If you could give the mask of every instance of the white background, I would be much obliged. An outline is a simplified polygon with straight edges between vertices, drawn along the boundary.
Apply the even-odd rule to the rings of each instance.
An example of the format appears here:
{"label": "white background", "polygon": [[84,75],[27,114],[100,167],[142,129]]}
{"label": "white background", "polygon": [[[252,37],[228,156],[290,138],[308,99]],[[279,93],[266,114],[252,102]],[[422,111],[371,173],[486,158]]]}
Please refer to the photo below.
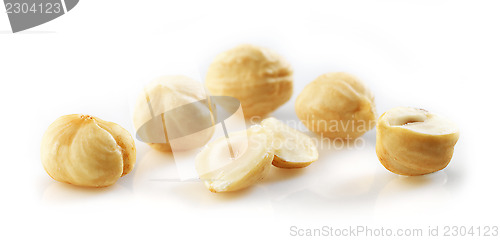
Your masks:
{"label": "white background", "polygon": [[[288,238],[293,225],[302,228],[319,228],[325,225],[339,228],[361,225],[390,228],[427,228],[434,225],[499,226],[499,170],[498,90],[500,78],[500,4],[496,1],[305,1],[151,1],[83,0],[69,13],[51,22],[21,33],[12,34],[4,9],[0,7],[0,102],[1,106],[0,239],[94,239],[111,238],[115,239],[242,238]],[[228,194],[212,194],[199,182],[169,182],[160,180],[176,174],[176,166],[171,156],[153,151],[145,144],[138,142],[137,164],[133,172],[119,180],[116,185],[102,189],[87,189],[56,182],[46,174],[40,162],[39,149],[41,137],[50,123],[63,114],[85,113],[118,123],[133,133],[130,111],[135,88],[159,75],[181,72],[202,80],[209,64],[216,54],[241,43],[250,43],[272,48],[289,60],[294,69],[295,90],[292,99],[272,115],[284,120],[296,120],[293,105],[296,97],[307,83],[326,72],[346,71],[364,80],[374,93],[379,114],[395,106],[412,106],[424,108],[451,118],[460,126],[461,134],[452,162],[445,170],[423,177],[406,178],[390,173],[379,163],[375,151],[375,131],[368,132],[363,138],[366,144],[362,149],[320,150],[320,160],[303,170],[274,170],[262,183],[244,191]]]}

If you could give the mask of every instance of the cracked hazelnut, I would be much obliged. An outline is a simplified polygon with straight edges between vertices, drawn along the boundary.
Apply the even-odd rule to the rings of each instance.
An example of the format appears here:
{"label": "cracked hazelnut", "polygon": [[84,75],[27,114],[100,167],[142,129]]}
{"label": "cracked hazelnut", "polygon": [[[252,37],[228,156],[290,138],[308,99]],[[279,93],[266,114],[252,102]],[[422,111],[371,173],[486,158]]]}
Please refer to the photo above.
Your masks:
{"label": "cracked hazelnut", "polygon": [[132,171],[136,158],[136,150],[134,141],[129,132],[117,124],[110,122],[104,121],[98,118],[87,115],[74,114],[60,117],[50,125],[43,137],[41,147],[41,157],[42,163],[47,173],[55,180],[80,186],[93,187],[104,187],[112,185],[121,177]]}

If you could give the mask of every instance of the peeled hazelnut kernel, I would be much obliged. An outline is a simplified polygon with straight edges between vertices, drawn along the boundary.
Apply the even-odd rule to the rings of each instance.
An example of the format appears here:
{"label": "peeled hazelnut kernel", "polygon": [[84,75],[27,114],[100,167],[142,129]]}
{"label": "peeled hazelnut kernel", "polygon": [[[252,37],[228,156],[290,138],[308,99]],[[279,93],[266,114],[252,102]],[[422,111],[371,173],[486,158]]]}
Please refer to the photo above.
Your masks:
{"label": "peeled hazelnut kernel", "polygon": [[224,137],[218,139],[210,143],[197,155],[195,165],[200,178],[211,192],[228,192],[243,189],[252,185],[265,177],[269,170],[274,156],[272,145],[271,133],[262,126],[256,125],[245,131],[229,134],[229,140]]}
{"label": "peeled hazelnut kernel", "polygon": [[309,165],[318,159],[318,151],[315,144],[312,139],[308,136],[288,126],[275,118],[271,117],[263,120],[261,124],[272,131],[273,135],[274,158],[272,163],[275,167],[284,168],[301,168]]}
{"label": "peeled hazelnut kernel", "polygon": [[104,121],[98,118],[87,115],[72,114],[60,117],[50,125],[43,137],[41,147],[41,157],[42,163],[47,173],[55,180],[80,186],[91,187],[104,187],[112,185],[121,177],[127,174],[133,169],[136,158],[136,150],[134,141],[129,132],[117,124],[110,122]]}
{"label": "peeled hazelnut kernel", "polygon": [[361,81],[354,77],[346,73],[328,73],[320,76],[305,87],[298,97],[295,103],[295,109],[298,117],[308,129],[323,136],[331,138],[352,139],[362,136],[366,132],[375,127],[376,113],[373,95]]}
{"label": "peeled hazelnut kernel", "polygon": [[403,107],[398,107],[390,110],[383,114],[379,119],[377,125],[377,130],[376,151],[380,161],[385,168],[394,173],[407,176],[422,175],[438,171],[445,168],[451,160],[454,151],[454,147],[459,137],[459,131],[455,124],[449,120],[422,109]]}
{"label": "peeled hazelnut kernel", "polygon": [[268,49],[251,45],[240,45],[217,56],[210,66],[206,78],[206,86],[210,93],[215,96],[231,96],[240,100],[245,117],[250,118],[256,116],[264,116],[272,112],[289,100],[293,92],[293,83],[292,76],[293,72],[288,62],[283,58],[274,52]]}
{"label": "peeled hazelnut kernel", "polygon": [[133,115],[133,120],[135,128],[140,139],[155,149],[168,152],[172,150],[171,140],[175,138],[175,150],[189,150],[203,146],[210,140],[213,134],[214,130],[211,126],[214,124],[212,115],[202,83],[185,76],[165,76],[155,79],[146,86],[137,99]]}

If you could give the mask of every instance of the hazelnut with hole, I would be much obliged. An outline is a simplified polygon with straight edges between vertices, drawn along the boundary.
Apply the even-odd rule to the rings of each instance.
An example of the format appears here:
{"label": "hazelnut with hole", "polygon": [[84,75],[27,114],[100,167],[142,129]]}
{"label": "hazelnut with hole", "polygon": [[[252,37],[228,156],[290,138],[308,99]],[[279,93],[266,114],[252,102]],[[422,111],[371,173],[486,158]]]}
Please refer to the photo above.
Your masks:
{"label": "hazelnut with hole", "polygon": [[231,96],[240,100],[245,117],[250,118],[256,116],[264,116],[272,112],[289,100],[293,92],[292,70],[289,63],[283,58],[274,52],[268,49],[251,45],[241,45],[218,55],[211,64],[208,70],[206,78],[206,86],[211,95],[218,96]]}
{"label": "hazelnut with hole", "polygon": [[457,126],[452,122],[445,118],[431,113],[426,110],[406,107],[398,107],[390,110],[383,114],[378,120],[377,127],[376,152],[380,161],[385,168],[394,173],[407,176],[422,175],[438,171],[445,168],[449,163],[452,157],[454,151],[454,147],[458,140],[459,136],[459,132]]}
{"label": "hazelnut with hole", "polygon": [[43,137],[41,147],[41,157],[42,163],[47,173],[55,180],[80,186],[91,187],[104,187],[112,185],[121,177],[127,174],[133,169],[136,158],[136,150],[134,141],[129,132],[117,124],[110,122],[104,121],[98,118],[87,115],[72,114],[60,117],[50,125]]}
{"label": "hazelnut with hole", "polygon": [[355,77],[345,73],[328,73],[320,76],[305,87],[298,97],[295,103],[295,108],[297,116],[308,129],[322,136],[332,138],[353,139],[361,136],[375,126],[376,117],[376,113],[373,95],[363,83]]}

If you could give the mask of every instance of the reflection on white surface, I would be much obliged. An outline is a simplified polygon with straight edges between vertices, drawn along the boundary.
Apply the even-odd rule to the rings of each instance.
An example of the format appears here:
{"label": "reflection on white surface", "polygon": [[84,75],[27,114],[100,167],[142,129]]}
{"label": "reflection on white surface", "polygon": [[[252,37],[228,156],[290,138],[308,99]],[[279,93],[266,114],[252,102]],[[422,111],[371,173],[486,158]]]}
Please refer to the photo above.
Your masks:
{"label": "reflection on white surface", "polygon": [[117,183],[117,184],[108,187],[102,188],[96,188],[82,187],[60,182],[55,181],[47,186],[43,192],[41,199],[42,203],[49,204],[63,205],[66,204],[80,203],[90,201],[112,201],[112,199],[116,197],[124,200],[125,201],[131,199],[132,193],[129,189]]}
{"label": "reflection on white surface", "polygon": [[434,212],[447,204],[451,197],[451,194],[447,186],[448,175],[443,171],[421,176],[415,176],[411,177],[395,175],[380,191],[377,197],[374,212],[375,217],[380,218],[396,218],[405,215],[425,215]]}
{"label": "reflection on white surface", "polygon": [[307,168],[291,169],[285,169],[277,168],[273,166],[270,170],[268,175],[258,184],[264,186],[267,191],[268,196],[271,200],[275,201],[279,201],[284,199],[288,196],[297,192],[303,191],[309,187],[313,183],[312,179],[306,177],[310,172]]}
{"label": "reflection on white surface", "polygon": [[244,216],[252,216],[256,217],[269,216],[273,211],[266,189],[258,186],[235,192],[223,193],[212,193],[205,187],[204,183],[197,179],[191,179],[183,181],[179,178],[175,161],[171,153],[165,153],[150,149],[136,166],[132,185],[134,196],[146,201],[163,204],[175,204],[180,209],[185,209],[191,211],[198,209],[200,214],[212,214],[217,213],[216,216],[228,215],[232,215],[239,212]]}
{"label": "reflection on white surface", "polygon": [[[339,156],[340,160],[338,161],[333,160],[335,156],[331,157],[334,162],[330,163],[330,171],[326,172],[322,177],[318,179],[315,185],[311,187],[311,191],[326,198],[333,199],[344,197],[352,197],[367,194],[370,192],[375,180],[375,169],[370,161],[371,157],[369,153],[365,151],[366,152],[360,152],[356,158]],[[347,154],[343,152],[336,155]]]}
{"label": "reflection on white surface", "polygon": [[[387,171],[380,163],[375,153],[374,147],[375,143],[375,135],[370,133],[364,137],[365,147],[358,149],[320,149],[320,159],[305,169],[285,174],[274,171],[277,176],[268,176],[272,179],[276,177],[277,181],[263,180],[267,184],[275,211],[278,216],[313,218],[335,215],[353,219],[359,216],[372,216],[376,218],[383,218],[389,215],[401,217],[401,211],[410,214],[421,214],[429,211],[433,211],[450,202],[451,190],[453,186],[448,179],[446,170],[423,176],[412,177],[400,176]],[[460,169],[454,168],[456,177],[461,178]],[[295,209],[302,209],[300,212]]]}

